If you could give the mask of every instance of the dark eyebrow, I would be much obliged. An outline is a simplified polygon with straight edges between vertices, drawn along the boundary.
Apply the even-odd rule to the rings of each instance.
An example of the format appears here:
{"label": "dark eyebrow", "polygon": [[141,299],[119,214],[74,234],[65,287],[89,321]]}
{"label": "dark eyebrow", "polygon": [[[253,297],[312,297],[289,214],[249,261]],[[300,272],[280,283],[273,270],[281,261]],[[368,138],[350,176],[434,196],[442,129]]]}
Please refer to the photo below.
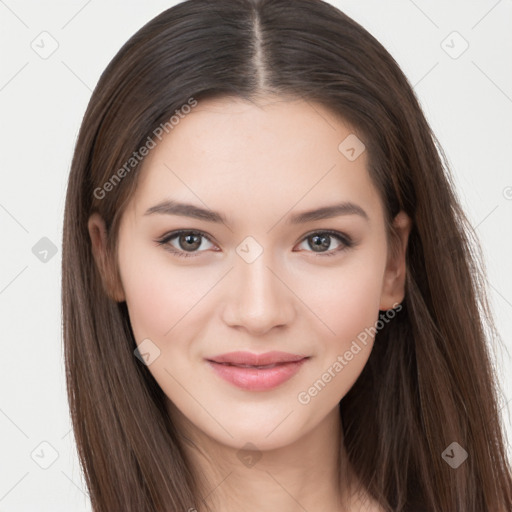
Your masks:
{"label": "dark eyebrow", "polygon": [[157,213],[160,214],[176,215],[194,218],[210,222],[221,223],[226,223],[226,219],[222,214],[190,204],[182,203],[170,200],[165,200],[148,209],[144,215],[148,215]]}
{"label": "dark eyebrow", "polygon": [[332,218],[343,215],[359,215],[369,222],[369,216],[361,207],[351,202],[344,202],[337,204],[323,207],[299,213],[292,216],[289,221],[292,224],[296,224]]}
{"label": "dark eyebrow", "polygon": [[[177,202],[170,200],[165,200],[148,209],[144,215],[148,215],[156,213],[189,217],[210,222],[221,223],[228,224],[225,216],[217,212],[190,204]],[[339,204],[323,207],[298,213],[291,216],[288,222],[291,224],[299,224],[319,220],[327,219],[343,215],[358,215],[369,221],[367,213],[359,206],[350,202],[344,202]]]}

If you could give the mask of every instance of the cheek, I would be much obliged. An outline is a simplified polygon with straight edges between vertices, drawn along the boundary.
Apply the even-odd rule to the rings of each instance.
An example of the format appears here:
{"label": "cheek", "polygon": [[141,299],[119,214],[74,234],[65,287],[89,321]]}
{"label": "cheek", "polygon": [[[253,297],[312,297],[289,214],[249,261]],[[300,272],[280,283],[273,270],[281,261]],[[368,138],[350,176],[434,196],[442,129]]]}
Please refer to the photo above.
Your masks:
{"label": "cheek", "polygon": [[168,292],[170,288],[166,276],[162,273],[161,264],[155,258],[153,254],[156,250],[149,250],[135,241],[135,237],[124,237],[120,235],[118,259],[121,279],[135,339],[138,343],[143,339],[161,336],[174,325],[171,313],[175,311],[178,304],[177,300],[173,301],[172,295]]}
{"label": "cheek", "polygon": [[321,320],[319,329],[322,334],[316,337],[318,362],[306,379],[308,384],[298,396],[299,403],[308,403],[322,391],[323,398],[317,401],[317,407],[329,407],[340,400],[354,384],[368,361],[373,345],[375,332],[374,328],[379,316],[380,299],[385,263],[385,245],[375,243],[356,252],[334,271],[327,273],[317,273],[308,280],[310,289],[314,283],[316,292],[308,306]]}
{"label": "cheek", "polygon": [[191,267],[185,268],[174,265],[161,248],[141,248],[133,245],[124,249],[120,243],[120,255],[119,260],[120,272],[134,336],[137,342],[147,338],[158,340],[170,339],[174,329],[178,329],[187,324],[188,316],[194,307],[214,284],[214,276],[205,279],[198,277]]}
{"label": "cheek", "polygon": [[335,343],[340,344],[348,343],[362,331],[366,328],[374,324],[378,317],[384,269],[385,264],[384,255],[376,245],[353,254],[335,270],[310,275],[308,288],[314,292],[309,294],[308,307],[324,324],[322,328],[326,340],[332,339]]}
{"label": "cheek", "polygon": [[332,329],[346,341],[348,335],[351,339],[374,322],[378,314],[380,299],[380,273],[369,271],[374,269],[365,268],[360,272],[352,272],[348,275],[343,277],[337,284],[339,288],[336,299],[328,302],[325,307],[326,314],[331,321]]}
{"label": "cheek", "polygon": [[315,399],[316,406],[326,412],[343,398],[359,377],[367,362],[373,347],[375,331],[373,329],[378,319],[381,271],[379,265],[370,266],[366,265],[340,272],[337,279],[332,279],[329,292],[324,294],[318,300],[318,315],[326,326],[321,328],[325,334],[318,337],[317,363],[306,379],[307,385],[302,387],[297,396],[299,403],[308,404]]}

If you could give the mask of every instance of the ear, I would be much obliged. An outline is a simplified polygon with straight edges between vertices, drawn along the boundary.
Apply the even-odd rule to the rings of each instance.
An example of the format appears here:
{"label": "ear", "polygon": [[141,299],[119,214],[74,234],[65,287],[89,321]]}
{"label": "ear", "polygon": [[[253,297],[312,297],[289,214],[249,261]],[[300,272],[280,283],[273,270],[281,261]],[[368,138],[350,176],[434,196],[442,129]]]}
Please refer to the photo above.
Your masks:
{"label": "ear", "polygon": [[391,237],[386,268],[383,280],[381,296],[380,310],[384,311],[392,308],[403,301],[405,294],[406,266],[406,252],[410,231],[412,226],[412,222],[410,218],[404,211],[400,211],[393,220]]}
{"label": "ear", "polygon": [[112,258],[107,249],[107,231],[104,219],[96,212],[89,217],[88,224],[88,229],[92,244],[92,248],[93,256],[102,280],[103,287],[107,295],[113,300],[119,302],[125,301],[125,297],[120,278]]}

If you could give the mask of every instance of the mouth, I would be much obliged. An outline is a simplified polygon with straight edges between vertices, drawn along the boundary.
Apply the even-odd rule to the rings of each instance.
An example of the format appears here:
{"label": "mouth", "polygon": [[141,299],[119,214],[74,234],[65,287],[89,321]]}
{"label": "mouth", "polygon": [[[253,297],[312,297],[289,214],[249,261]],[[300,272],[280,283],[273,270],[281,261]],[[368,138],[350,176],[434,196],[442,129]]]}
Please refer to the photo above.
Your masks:
{"label": "mouth", "polygon": [[242,367],[262,367],[286,363],[297,362],[310,356],[308,356],[277,351],[268,352],[260,354],[255,354],[245,351],[240,351],[236,352],[232,352],[212,357],[207,360],[222,364],[229,364]]}
{"label": "mouth", "polygon": [[233,366],[241,368],[253,368],[264,369],[273,368],[279,365],[286,364],[290,364],[286,362],[281,362],[265,365],[245,365],[241,364],[225,363],[220,363],[216,361],[209,361],[211,362],[224,365],[227,366]]}
{"label": "mouth", "polygon": [[[249,364],[245,362],[219,361],[218,358],[206,360],[208,364],[213,370],[216,375],[233,385],[239,388],[250,391],[264,391],[276,388],[290,379],[297,374],[303,365],[311,357],[305,356],[294,356],[286,355],[287,360],[276,361],[265,364]],[[234,358],[231,354],[229,357]]]}

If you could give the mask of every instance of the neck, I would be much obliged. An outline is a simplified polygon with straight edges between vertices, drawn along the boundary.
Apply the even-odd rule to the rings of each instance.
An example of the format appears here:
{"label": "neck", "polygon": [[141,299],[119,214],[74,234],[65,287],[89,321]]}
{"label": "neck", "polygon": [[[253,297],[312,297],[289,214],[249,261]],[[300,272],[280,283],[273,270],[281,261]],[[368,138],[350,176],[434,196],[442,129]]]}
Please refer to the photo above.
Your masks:
{"label": "neck", "polygon": [[200,487],[202,500],[214,512],[277,510],[281,512],[295,512],[299,510],[314,510],[318,512],[337,512],[351,510],[349,492],[349,467],[343,441],[343,434],[339,409],[335,408],[315,427],[287,445],[260,452],[254,445],[230,446],[220,443],[195,427],[173,406],[169,404],[169,413],[179,432],[186,433],[186,437],[182,436],[184,449]]}

